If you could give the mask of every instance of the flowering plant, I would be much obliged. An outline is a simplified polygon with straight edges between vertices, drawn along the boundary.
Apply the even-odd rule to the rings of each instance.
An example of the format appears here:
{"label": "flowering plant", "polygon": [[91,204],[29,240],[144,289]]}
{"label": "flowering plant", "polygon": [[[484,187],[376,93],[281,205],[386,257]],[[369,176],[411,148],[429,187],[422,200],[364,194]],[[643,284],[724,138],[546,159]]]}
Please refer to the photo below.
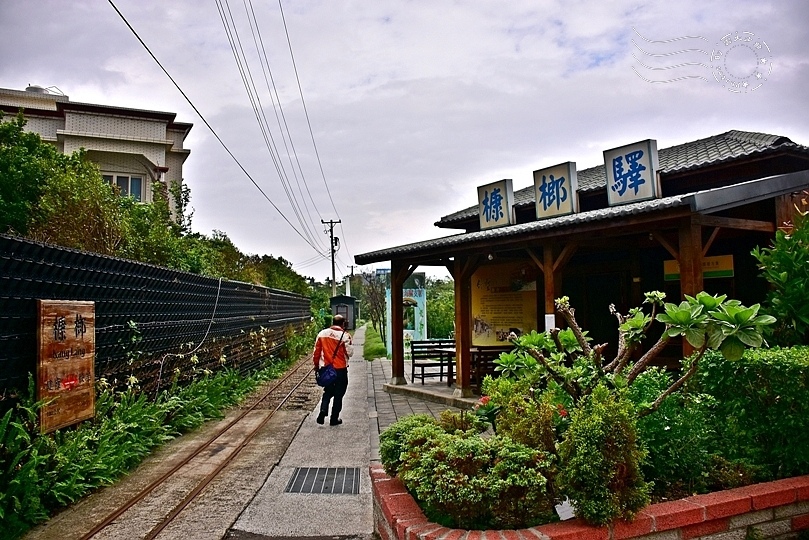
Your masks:
{"label": "flowering plant", "polygon": [[501,407],[492,403],[490,396],[482,396],[473,407],[473,414],[491,424],[494,431],[496,432],[496,415],[500,412]]}

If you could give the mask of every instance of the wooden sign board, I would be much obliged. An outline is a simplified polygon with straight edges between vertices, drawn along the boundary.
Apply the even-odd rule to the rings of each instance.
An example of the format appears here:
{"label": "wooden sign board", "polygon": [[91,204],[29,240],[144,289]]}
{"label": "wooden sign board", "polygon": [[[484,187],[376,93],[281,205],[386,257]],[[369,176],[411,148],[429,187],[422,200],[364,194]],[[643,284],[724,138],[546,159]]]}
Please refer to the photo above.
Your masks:
{"label": "wooden sign board", "polygon": [[38,300],[38,332],[37,399],[47,401],[40,411],[40,429],[43,434],[94,417],[95,380],[94,375],[95,345],[95,323],[94,302],[50,300]]}

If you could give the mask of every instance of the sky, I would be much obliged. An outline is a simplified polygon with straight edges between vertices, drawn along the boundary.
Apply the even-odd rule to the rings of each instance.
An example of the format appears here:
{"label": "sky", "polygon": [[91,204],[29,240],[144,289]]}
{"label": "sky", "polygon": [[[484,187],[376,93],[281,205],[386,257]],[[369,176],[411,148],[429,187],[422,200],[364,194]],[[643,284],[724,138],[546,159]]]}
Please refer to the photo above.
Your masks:
{"label": "sky", "polygon": [[[191,195],[193,230],[205,234],[223,230],[244,253],[284,257],[299,274],[325,282],[331,275],[327,221],[339,221],[336,277],[375,269],[354,266],[354,255],[458,233],[433,226],[443,216],[477,204],[477,186],[510,177],[515,191],[533,184],[532,171],[571,160],[580,170],[604,163],[602,151],[649,138],[664,148],[736,129],[782,135],[809,146],[809,2],[798,0],[565,1],[561,0],[459,1],[429,0],[111,0],[0,0],[0,87],[22,90],[31,85],[54,87],[76,102],[175,112],[177,121],[195,124],[184,144],[192,151],[182,171]],[[115,5],[181,90],[176,87],[114,9]],[[422,269],[438,278],[448,275],[440,269]],[[237,43],[238,64],[230,42]]]}

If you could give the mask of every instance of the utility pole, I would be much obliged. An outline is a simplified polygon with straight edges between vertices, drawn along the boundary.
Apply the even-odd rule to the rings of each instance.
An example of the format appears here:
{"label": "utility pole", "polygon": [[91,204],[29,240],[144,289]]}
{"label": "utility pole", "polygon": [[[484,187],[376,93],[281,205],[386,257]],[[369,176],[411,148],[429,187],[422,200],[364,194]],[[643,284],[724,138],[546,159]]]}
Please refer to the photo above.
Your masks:
{"label": "utility pole", "polygon": [[341,223],[341,220],[334,221],[332,220],[327,221],[321,220],[321,223],[325,225],[329,225],[330,242],[331,250],[332,286],[332,297],[336,296],[336,285],[335,262],[335,255],[339,241],[339,238],[335,238],[333,233],[334,225]]}
{"label": "utility pole", "polygon": [[351,296],[351,280],[354,276],[354,274],[353,270],[355,266],[356,265],[348,265],[348,268],[349,266],[351,272],[350,276],[346,277],[346,296]]}

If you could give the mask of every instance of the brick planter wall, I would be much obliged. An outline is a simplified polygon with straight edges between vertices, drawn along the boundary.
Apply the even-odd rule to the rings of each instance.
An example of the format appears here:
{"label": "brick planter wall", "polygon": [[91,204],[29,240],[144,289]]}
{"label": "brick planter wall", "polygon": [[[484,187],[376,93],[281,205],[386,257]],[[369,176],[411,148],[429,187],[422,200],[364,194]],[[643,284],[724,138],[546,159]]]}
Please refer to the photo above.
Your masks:
{"label": "brick planter wall", "polygon": [[428,521],[419,507],[398,479],[389,477],[380,465],[373,465],[370,470],[373,491],[375,532],[384,540],[613,540],[635,539],[656,540],[744,540],[749,532],[768,538],[796,538],[799,530],[809,531],[809,475],[691,497],[680,500],[650,505],[639,513],[633,522],[620,522],[604,527],[592,527],[578,519],[538,526],[527,529],[502,531],[470,531],[448,528]]}

